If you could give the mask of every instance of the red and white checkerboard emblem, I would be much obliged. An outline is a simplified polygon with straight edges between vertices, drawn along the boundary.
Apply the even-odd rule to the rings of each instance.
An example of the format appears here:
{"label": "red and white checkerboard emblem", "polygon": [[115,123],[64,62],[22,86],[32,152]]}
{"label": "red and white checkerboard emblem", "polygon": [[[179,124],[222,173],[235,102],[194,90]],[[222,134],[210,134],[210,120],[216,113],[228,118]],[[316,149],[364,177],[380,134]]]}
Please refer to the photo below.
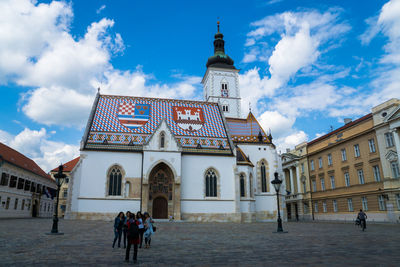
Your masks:
{"label": "red and white checkerboard emblem", "polygon": [[126,127],[133,129],[140,127],[147,123],[150,117],[150,105],[148,104],[136,104],[124,102],[121,102],[119,105],[118,114],[118,118],[121,124],[122,124]]}

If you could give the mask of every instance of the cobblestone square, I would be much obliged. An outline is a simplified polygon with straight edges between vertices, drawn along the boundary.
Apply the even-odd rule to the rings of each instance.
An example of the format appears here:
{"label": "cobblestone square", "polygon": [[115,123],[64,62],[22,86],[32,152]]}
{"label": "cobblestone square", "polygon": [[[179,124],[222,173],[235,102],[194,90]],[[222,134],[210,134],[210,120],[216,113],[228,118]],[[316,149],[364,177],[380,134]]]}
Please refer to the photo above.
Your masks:
{"label": "cobblestone square", "polygon": [[[284,223],[284,228],[289,233],[281,234],[272,233],[276,230],[276,223],[255,223],[249,224],[213,223],[156,222],[157,231],[153,237],[151,249],[139,249],[137,265],[142,266],[306,266],[347,266],[351,265],[376,266],[398,266],[400,259],[400,229],[399,225],[377,224],[369,224],[365,233],[351,223]],[[54,236],[44,234],[50,231],[52,224],[52,219],[0,219],[0,266],[25,266],[29,265],[46,266],[52,265],[63,266],[93,266],[128,265],[124,260],[124,248],[111,248],[113,237],[113,223],[102,221],[82,221],[60,220],[59,229],[64,235]]]}

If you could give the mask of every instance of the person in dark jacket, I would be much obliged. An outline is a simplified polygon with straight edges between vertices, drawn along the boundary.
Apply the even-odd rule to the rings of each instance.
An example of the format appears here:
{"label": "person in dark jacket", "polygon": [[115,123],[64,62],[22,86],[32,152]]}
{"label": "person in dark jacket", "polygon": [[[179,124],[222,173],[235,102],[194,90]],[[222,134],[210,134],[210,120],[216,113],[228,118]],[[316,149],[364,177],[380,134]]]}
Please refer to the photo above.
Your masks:
{"label": "person in dark jacket", "polygon": [[130,211],[128,211],[127,210],[126,215],[124,218],[124,223],[122,231],[123,235],[123,238],[124,248],[126,248],[127,236],[127,222],[129,221],[130,215]]}
{"label": "person in dark jacket", "polygon": [[362,229],[362,231],[364,231],[366,227],[366,222],[367,216],[365,212],[364,213],[362,209],[360,209],[360,212],[359,212],[357,217],[360,221]]}
{"label": "person in dark jacket", "polygon": [[145,231],[143,217],[142,213],[139,210],[136,215],[136,219],[139,223],[139,227],[140,243],[139,248],[142,248],[143,240],[143,235]]}
{"label": "person in dark jacket", "polygon": [[134,213],[130,213],[130,218],[127,222],[127,226],[128,240],[128,244],[126,250],[125,261],[129,262],[129,255],[131,246],[133,245],[134,247],[133,262],[136,263],[137,261],[138,243],[139,245],[140,241],[139,232],[136,232],[139,234],[135,237],[129,236],[130,228],[135,226],[132,225],[136,225],[138,228],[139,223],[136,219],[135,221],[135,215]]}
{"label": "person in dark jacket", "polygon": [[124,223],[124,214],[123,212],[119,212],[118,216],[115,218],[114,223],[114,235],[115,235],[112,247],[114,248],[115,246],[116,241],[118,238],[118,247],[120,247],[121,241],[122,230]]}

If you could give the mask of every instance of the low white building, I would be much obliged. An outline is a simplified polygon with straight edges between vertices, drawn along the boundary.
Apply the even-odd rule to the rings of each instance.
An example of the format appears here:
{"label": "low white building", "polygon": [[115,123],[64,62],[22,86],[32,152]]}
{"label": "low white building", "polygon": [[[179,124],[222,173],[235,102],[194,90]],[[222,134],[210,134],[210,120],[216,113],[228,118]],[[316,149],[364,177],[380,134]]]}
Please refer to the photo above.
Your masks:
{"label": "low white building", "polygon": [[82,141],[80,159],[71,173],[73,177],[69,188],[66,218],[94,219],[115,217],[119,211],[149,211],[154,218],[173,218],[178,220],[201,221],[265,221],[276,220],[277,209],[275,192],[271,186],[275,171],[282,172],[278,167],[278,158],[271,134],[267,135],[251,112],[244,118],[240,118],[240,93],[238,81],[238,71],[233,65],[233,61],[224,52],[223,34],[217,32],[214,43],[215,53],[207,62],[207,70],[203,80],[205,101],[196,101],[108,95],[97,95]]}
{"label": "low white building", "polygon": [[35,217],[52,217],[54,210],[54,202],[52,198],[55,194],[56,185],[54,180],[47,174],[32,160],[13,149],[1,143],[0,144],[0,172],[1,176],[0,185],[0,218],[12,218]]}

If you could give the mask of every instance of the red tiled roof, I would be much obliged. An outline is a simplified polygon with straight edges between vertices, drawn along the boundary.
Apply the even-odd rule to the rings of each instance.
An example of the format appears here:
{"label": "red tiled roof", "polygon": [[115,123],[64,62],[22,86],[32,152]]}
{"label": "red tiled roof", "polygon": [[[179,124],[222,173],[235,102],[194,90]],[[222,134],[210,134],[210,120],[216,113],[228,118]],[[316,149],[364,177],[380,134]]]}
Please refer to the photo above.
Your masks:
{"label": "red tiled roof", "polygon": [[[78,162],[80,158],[81,157],[78,157],[64,164],[63,165],[63,172],[68,172],[72,171],[72,170]],[[57,167],[55,168],[50,172],[58,172],[58,167]]]}
{"label": "red tiled roof", "polygon": [[232,139],[234,142],[253,143],[258,143],[259,141],[258,136],[260,132],[263,137],[262,143],[269,143],[271,142],[261,126],[258,122],[254,115],[250,112],[246,119],[234,118],[226,118],[227,126]]}
{"label": "red tiled roof", "polygon": [[346,124],[343,126],[333,131],[322,136],[307,143],[307,145],[310,145],[320,141],[324,139],[345,129],[355,125],[358,123],[359,123],[370,118],[372,118],[372,113],[370,113],[356,120]]}
{"label": "red tiled roof", "polygon": [[15,150],[11,148],[0,142],[0,157],[5,161],[31,172],[43,177],[51,180],[54,181],[51,177],[50,175],[49,175],[44,171],[32,160]]}

